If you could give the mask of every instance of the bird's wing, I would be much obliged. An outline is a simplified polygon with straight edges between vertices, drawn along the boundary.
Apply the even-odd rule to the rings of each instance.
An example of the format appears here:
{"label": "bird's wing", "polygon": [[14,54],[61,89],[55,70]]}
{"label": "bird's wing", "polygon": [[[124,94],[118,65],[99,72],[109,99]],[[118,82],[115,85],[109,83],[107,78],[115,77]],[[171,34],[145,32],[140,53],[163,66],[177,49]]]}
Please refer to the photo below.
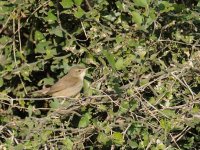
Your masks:
{"label": "bird's wing", "polygon": [[65,76],[63,77],[51,87],[47,94],[51,94],[56,92],[61,91],[68,88],[73,86],[77,84],[77,83],[81,81],[78,81],[81,79],[77,78],[73,78],[73,80],[71,76],[69,81],[69,79],[68,76]]}

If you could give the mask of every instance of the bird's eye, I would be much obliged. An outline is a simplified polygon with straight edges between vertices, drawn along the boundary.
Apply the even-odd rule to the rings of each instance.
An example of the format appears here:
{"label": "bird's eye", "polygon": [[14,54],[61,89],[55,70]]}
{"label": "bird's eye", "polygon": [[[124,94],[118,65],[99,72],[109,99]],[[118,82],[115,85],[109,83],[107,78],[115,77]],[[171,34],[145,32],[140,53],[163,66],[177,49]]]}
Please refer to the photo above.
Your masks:
{"label": "bird's eye", "polygon": [[78,70],[78,72],[81,72],[81,70]]}

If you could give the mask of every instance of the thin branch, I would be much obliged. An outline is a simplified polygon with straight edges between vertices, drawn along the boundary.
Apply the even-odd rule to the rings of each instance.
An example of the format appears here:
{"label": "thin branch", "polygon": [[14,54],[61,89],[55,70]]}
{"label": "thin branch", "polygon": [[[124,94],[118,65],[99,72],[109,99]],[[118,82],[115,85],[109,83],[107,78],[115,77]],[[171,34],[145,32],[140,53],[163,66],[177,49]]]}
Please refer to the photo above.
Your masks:
{"label": "thin branch", "polygon": [[[159,40],[156,42],[169,42],[181,44],[191,46],[192,46],[193,48],[194,44],[190,44],[183,42],[172,40]],[[194,45],[197,47],[200,47],[200,45],[198,44]]]}

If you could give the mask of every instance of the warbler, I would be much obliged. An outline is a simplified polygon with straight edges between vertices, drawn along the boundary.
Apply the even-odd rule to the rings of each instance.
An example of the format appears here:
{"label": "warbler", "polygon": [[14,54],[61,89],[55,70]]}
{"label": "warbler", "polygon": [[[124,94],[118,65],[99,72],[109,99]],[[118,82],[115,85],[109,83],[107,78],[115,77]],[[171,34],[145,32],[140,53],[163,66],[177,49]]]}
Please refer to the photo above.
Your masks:
{"label": "warbler", "polygon": [[42,89],[43,90],[36,91],[33,93],[39,93],[47,95],[50,95],[54,97],[60,97],[58,96],[67,97],[72,97],[77,95],[81,90],[83,86],[83,82],[86,72],[87,69],[89,69],[82,66],[76,65],[78,66],[71,67],[67,75],[64,76],[60,79],[53,85],[51,87]]}

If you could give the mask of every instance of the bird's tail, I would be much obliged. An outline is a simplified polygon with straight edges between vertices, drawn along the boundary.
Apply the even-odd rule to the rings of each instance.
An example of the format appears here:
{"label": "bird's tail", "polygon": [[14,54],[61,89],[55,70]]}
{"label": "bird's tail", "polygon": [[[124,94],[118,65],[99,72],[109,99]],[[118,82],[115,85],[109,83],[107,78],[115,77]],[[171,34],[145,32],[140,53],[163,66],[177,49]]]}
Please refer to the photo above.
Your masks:
{"label": "bird's tail", "polygon": [[39,94],[43,95],[46,95],[50,89],[51,88],[46,88],[46,87],[42,89],[37,91],[32,92],[31,94],[33,94],[36,95],[34,94],[41,95]]}

